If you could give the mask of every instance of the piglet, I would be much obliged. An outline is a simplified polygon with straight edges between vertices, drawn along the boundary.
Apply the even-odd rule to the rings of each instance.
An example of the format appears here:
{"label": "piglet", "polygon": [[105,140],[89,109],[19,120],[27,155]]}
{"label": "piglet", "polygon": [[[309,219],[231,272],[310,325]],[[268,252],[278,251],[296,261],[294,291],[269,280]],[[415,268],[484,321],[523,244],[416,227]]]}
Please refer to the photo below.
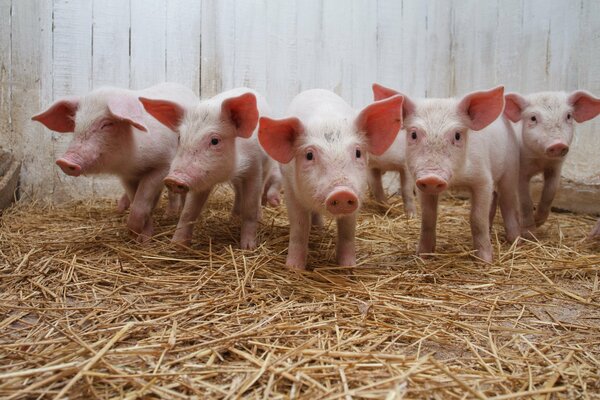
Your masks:
{"label": "piglet", "polygon": [[[506,95],[505,115],[512,121],[519,124],[516,128],[520,144],[520,171],[518,183],[522,217],[522,235],[531,238],[535,233],[535,228],[541,226],[549,216],[551,205],[560,183],[561,170],[573,138],[575,122],[580,123],[591,119],[600,114],[600,100],[586,91],[576,91],[569,94],[562,92],[543,92],[522,96],[516,93],[510,93]],[[544,181],[541,197],[534,214],[534,208],[530,190],[530,181],[532,177],[543,172]]]}
{"label": "piglet", "polygon": [[[54,131],[62,133],[75,133],[66,152],[55,162],[66,175],[74,176],[100,174],[109,174],[117,176],[121,181],[125,191],[118,204],[119,211],[123,211],[131,205],[131,210],[127,222],[128,229],[137,236],[138,241],[144,241],[151,237],[153,233],[151,214],[160,196],[163,186],[162,181],[169,171],[169,167],[177,148],[178,139],[176,135],[145,112],[137,97],[142,96],[149,98],[166,98],[183,103],[194,102],[197,98],[194,93],[186,87],[172,83],[163,83],[140,91],[108,87],[97,89],[84,96],[63,98],[55,102],[45,111],[31,118]],[[170,198],[170,208],[177,208],[176,198]]]}
{"label": "piglet", "polygon": [[[409,170],[416,180],[416,185],[419,190],[422,212],[421,234],[418,249],[419,254],[435,252],[438,196],[449,188],[465,188],[471,192],[471,208],[470,219],[473,242],[477,257],[490,263],[493,259],[490,231],[495,188],[503,218],[507,238],[511,243],[518,237],[520,230],[516,184],[518,177],[519,162],[517,137],[508,120],[501,117],[504,105],[503,86],[487,91],[472,92],[461,99],[425,99],[414,101],[405,96],[403,111],[407,145],[406,160]],[[397,95],[396,91],[378,86],[374,88],[378,97]]]}
{"label": "piglet", "polygon": [[193,228],[210,193],[216,184],[227,182],[231,182],[235,192],[235,201],[233,213],[241,215],[241,234],[240,245],[242,249],[254,249],[256,245],[256,233],[259,219],[262,194],[265,192],[265,201],[275,205],[279,203],[280,176],[276,166],[262,150],[258,142],[255,132],[260,114],[269,113],[269,108],[265,99],[253,90],[246,88],[237,88],[222,93],[209,99],[200,101],[192,106],[185,106],[172,101],[143,98],[139,98],[147,111],[168,127],[180,133],[180,145],[168,175],[164,180],[165,185],[174,193],[187,193],[184,207],[172,241],[189,247],[193,233]]}
{"label": "piglet", "polygon": [[335,218],[337,223],[337,261],[340,265],[349,266],[355,264],[355,234],[356,218],[367,183],[368,153],[382,155],[394,141],[402,122],[401,109],[403,100],[400,95],[371,104],[358,113],[341,98],[332,92],[320,89],[313,89],[301,93],[294,98],[287,111],[288,118],[276,120],[265,117],[261,118],[258,137],[261,145],[270,156],[281,164],[284,190],[290,226],[290,236],[286,263],[289,268],[305,269],[311,220],[318,221],[317,215],[326,214]]}
{"label": "piglet", "polygon": [[[408,171],[405,158],[406,154],[406,134],[403,132],[397,135],[395,140],[388,150],[379,156],[373,155],[369,156],[369,186],[376,201],[381,204],[385,205],[387,200],[382,183],[382,175],[388,171],[395,171],[399,173],[399,180],[402,199],[406,216],[412,218],[416,216],[416,208],[414,202],[414,181]],[[373,87],[374,99],[377,101],[394,95],[386,92],[387,88],[374,83]]]}
{"label": "piglet", "polygon": [[589,239],[600,239],[600,220],[599,218],[595,225],[592,229],[589,235]]}

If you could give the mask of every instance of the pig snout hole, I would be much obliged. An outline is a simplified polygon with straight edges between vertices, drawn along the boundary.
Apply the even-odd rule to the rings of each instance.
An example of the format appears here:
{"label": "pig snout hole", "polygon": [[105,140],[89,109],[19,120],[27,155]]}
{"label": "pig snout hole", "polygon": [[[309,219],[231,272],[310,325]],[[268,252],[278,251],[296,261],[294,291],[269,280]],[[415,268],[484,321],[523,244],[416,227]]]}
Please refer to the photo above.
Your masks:
{"label": "pig snout hole", "polygon": [[56,161],[56,163],[61,169],[65,174],[72,176],[79,176],[81,172],[81,168],[79,165],[62,158]]}
{"label": "pig snout hole", "polygon": [[164,182],[168,189],[173,192],[176,193],[184,193],[188,191],[189,191],[189,187],[187,184],[180,180],[173,178],[168,178],[165,178]]}
{"label": "pig snout hole", "polygon": [[346,214],[350,214],[357,210],[359,201],[356,195],[352,191],[343,189],[342,190],[338,190],[331,194],[326,200],[326,205],[327,209],[331,214],[335,215]]}
{"label": "pig snout hole", "polygon": [[566,156],[569,151],[569,146],[564,143],[560,142],[550,145],[546,150],[546,154],[551,157],[562,157]]}
{"label": "pig snout hole", "polygon": [[446,189],[448,185],[446,181],[438,176],[432,175],[427,176],[423,177],[416,180],[416,184],[419,189],[423,192],[427,194],[437,194],[442,192]]}

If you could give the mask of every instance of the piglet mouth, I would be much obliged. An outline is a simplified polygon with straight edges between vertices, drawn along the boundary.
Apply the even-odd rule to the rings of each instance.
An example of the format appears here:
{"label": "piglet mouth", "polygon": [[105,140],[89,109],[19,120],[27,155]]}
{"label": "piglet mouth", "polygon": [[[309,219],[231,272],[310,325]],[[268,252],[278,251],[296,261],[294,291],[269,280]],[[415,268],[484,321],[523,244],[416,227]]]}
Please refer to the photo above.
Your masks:
{"label": "piglet mouth", "polygon": [[180,175],[168,175],[164,180],[165,185],[171,192],[176,193],[186,193],[190,190],[190,186],[188,180],[184,177]]}
{"label": "piglet mouth", "polygon": [[328,196],[325,201],[326,208],[328,212],[335,216],[339,216],[340,217],[352,214],[359,208],[359,199],[355,192],[351,189],[347,187],[337,187]]}
{"label": "piglet mouth", "polygon": [[70,176],[77,177],[82,174],[82,169],[81,165],[74,161],[63,157],[56,161],[56,163],[61,169],[64,173]]}

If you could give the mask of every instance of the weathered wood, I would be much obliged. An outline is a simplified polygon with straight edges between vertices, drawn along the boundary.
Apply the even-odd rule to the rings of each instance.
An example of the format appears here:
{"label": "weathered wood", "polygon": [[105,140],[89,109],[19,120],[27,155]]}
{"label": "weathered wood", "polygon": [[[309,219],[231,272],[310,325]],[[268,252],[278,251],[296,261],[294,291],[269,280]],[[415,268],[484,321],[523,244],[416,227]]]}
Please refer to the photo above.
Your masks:
{"label": "weathered wood", "polygon": [[0,151],[0,211],[8,207],[18,198],[17,187],[21,165],[21,163],[16,161],[14,157],[9,153]]}

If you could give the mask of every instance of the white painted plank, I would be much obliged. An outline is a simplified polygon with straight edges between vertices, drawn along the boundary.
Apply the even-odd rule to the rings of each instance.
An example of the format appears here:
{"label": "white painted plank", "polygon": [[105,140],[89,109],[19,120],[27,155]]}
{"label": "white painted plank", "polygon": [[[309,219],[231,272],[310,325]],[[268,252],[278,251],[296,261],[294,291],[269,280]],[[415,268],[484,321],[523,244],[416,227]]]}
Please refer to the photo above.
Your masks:
{"label": "white painted plank", "polygon": [[[278,65],[271,59],[267,60],[269,43],[267,37],[267,32],[271,24],[276,23],[267,17],[267,3],[263,0],[236,2],[235,18],[233,22],[235,29],[234,45],[235,63],[233,70],[234,81],[233,85],[250,87],[255,89],[267,97],[272,106],[276,106],[274,99],[267,94],[267,73],[271,77],[272,69]],[[269,5],[280,7],[282,3],[277,2]]]}
{"label": "white painted plank", "polygon": [[11,12],[12,0],[0,0],[0,147],[11,151],[14,144],[12,138],[10,118],[10,101],[11,83],[10,85],[11,63],[10,39],[11,31]]}
{"label": "white painted plank", "polygon": [[103,86],[129,87],[129,53],[130,9],[129,2],[121,0],[95,0],[93,4],[92,69],[92,88],[97,88]]}
{"label": "white painted plank", "polygon": [[[65,96],[84,95],[91,90],[92,70],[92,0],[73,2],[66,0],[54,0],[53,19],[54,28],[53,37],[53,101]],[[56,166],[52,165],[56,195],[60,198],[91,196],[94,192],[94,178],[80,177],[76,178],[67,176]],[[69,134],[52,133],[55,140],[53,159],[59,158],[65,151],[73,137]]]}
{"label": "white painted plank", "polygon": [[496,6],[498,10],[502,9],[502,12],[498,11],[498,30],[495,51],[495,74],[498,84],[504,84],[506,92],[511,92],[518,91],[521,86],[521,81],[522,77],[520,67],[522,60],[521,52],[525,51],[525,45],[522,39],[522,22],[523,2],[520,0],[498,0]]}
{"label": "white painted plank", "polygon": [[453,68],[451,52],[451,48],[453,44],[452,30],[453,17],[452,2],[445,0],[427,0],[427,7],[426,40],[426,55],[425,60],[426,66],[421,71],[426,74],[426,97],[448,97],[453,95],[452,88],[452,80]]}
{"label": "white painted plank", "polygon": [[237,9],[235,0],[219,0],[216,4],[216,24],[215,37],[216,52],[215,56],[216,64],[216,72],[220,78],[215,82],[216,88],[216,93],[237,87],[235,80],[234,73],[236,66],[235,42],[236,34],[236,22]]}
{"label": "white painted plank", "polygon": [[201,15],[202,3],[197,0],[180,0],[175,2],[171,1],[166,3],[166,81],[177,82],[188,87],[198,94],[200,89],[200,66],[201,62],[200,57],[201,45]]}
{"label": "white painted plank", "polygon": [[202,0],[201,23],[201,64],[200,71],[201,75],[200,90],[200,96],[203,98],[213,97],[217,93],[221,86],[220,75],[220,60],[218,56],[217,31],[217,25],[218,0]]}
{"label": "white painted plank", "polygon": [[[164,81],[166,77],[166,0],[131,0],[131,33],[130,88],[135,89],[142,89]],[[188,31],[182,27],[181,33],[184,34]]]}
{"label": "white painted plank", "polygon": [[52,3],[48,1],[38,1],[34,2],[14,1],[12,8],[11,28],[12,98],[11,111],[15,145],[15,155],[23,161],[21,173],[21,189],[22,197],[43,199],[52,194],[52,170],[53,165],[52,136],[39,124],[30,120],[31,116],[38,112],[51,101],[52,73]]}
{"label": "white painted plank", "polygon": [[403,30],[403,34],[401,38],[401,52],[402,58],[401,77],[401,81],[398,89],[408,96],[416,98],[425,97],[427,88],[426,81],[427,77],[423,70],[426,60],[427,49],[426,45],[427,21],[427,3],[419,0],[403,0],[402,14],[402,18],[399,22]]}
{"label": "white painted plank", "polygon": [[405,69],[405,60],[407,55],[403,53],[403,36],[409,32],[402,23],[403,5],[401,1],[379,0],[377,3],[377,68],[376,82],[388,87],[401,91],[405,91],[408,89],[403,87],[404,83],[403,77],[406,73]]}
{"label": "white painted plank", "polygon": [[267,98],[275,112],[280,115],[284,113],[293,97],[299,92],[298,78],[298,69],[302,67],[298,65],[297,55],[296,18],[296,2],[267,2],[266,11],[267,30],[266,28],[267,41],[266,68],[268,79],[266,79]]}
{"label": "white painted plank", "polygon": [[369,1],[357,1],[351,3],[352,16],[352,29],[351,38],[350,57],[347,61],[351,66],[351,78],[349,84],[353,90],[346,100],[353,106],[358,109],[365,106],[373,101],[371,85],[377,78],[377,58],[378,54],[377,49],[377,2]]}
{"label": "white painted plank", "polygon": [[322,0],[296,0],[296,61],[298,64],[297,75],[298,81],[296,91],[298,93],[305,90],[318,87],[317,80],[318,66],[316,60],[316,55],[317,49],[321,44],[321,26]]}

